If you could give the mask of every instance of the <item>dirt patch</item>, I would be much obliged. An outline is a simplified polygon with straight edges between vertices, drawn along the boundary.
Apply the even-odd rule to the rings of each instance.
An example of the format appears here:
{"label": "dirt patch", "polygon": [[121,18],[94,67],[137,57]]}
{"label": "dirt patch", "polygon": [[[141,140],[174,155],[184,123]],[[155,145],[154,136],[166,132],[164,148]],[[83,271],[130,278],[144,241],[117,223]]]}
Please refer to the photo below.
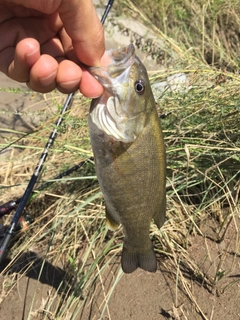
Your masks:
{"label": "dirt patch", "polygon": [[[139,269],[130,275],[123,274],[120,267],[120,257],[115,257],[87,291],[78,294],[89,296],[77,311],[76,306],[71,305],[63,317],[55,318],[54,315],[64,304],[68,304],[76,285],[74,277],[67,273],[67,269],[59,265],[54,265],[39,257],[42,255],[38,248],[23,254],[0,278],[1,289],[0,319],[80,319],[110,319],[119,320],[124,319],[143,320],[170,319],[174,320],[183,319],[216,319],[220,320],[240,318],[240,307],[239,303],[240,293],[239,287],[240,275],[240,257],[237,252],[238,240],[233,234],[235,229],[233,221],[227,232],[224,240],[220,243],[199,235],[190,238],[191,245],[188,250],[189,257],[199,268],[203,273],[204,277],[190,271],[179,255],[178,269],[173,270],[172,260],[163,255],[158,256],[158,271],[153,274],[145,272]],[[6,267],[10,261],[6,261]],[[77,299],[77,289],[75,293]]]}
{"label": "dirt patch", "polygon": [[0,73],[0,88],[4,88],[0,93],[1,97],[0,102],[0,144],[7,140],[13,135],[21,136],[21,132],[27,132],[25,133],[33,132],[39,124],[42,121],[46,119],[46,105],[43,100],[42,96],[32,92],[30,93],[29,89],[24,85],[11,80],[6,76],[2,73]]}

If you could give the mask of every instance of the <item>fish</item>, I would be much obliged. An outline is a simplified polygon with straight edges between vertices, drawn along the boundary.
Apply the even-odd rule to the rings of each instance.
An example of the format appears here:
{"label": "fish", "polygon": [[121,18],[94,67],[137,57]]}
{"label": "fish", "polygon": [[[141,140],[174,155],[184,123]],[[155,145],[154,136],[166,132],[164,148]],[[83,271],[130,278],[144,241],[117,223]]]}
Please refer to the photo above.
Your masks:
{"label": "fish", "polygon": [[151,221],[154,220],[159,229],[164,224],[166,211],[166,155],[163,135],[157,111],[146,68],[136,55],[134,45],[130,45],[119,49],[113,49],[106,51],[110,61],[109,65],[98,67],[90,67],[89,72],[103,85],[104,91],[101,96],[92,100],[88,117],[90,136],[98,181],[105,201],[106,213],[106,222],[109,229],[114,230],[121,224],[123,228],[124,238],[121,260],[122,269],[124,273],[131,273],[139,268],[149,272],[157,272],[157,260],[149,234]]}

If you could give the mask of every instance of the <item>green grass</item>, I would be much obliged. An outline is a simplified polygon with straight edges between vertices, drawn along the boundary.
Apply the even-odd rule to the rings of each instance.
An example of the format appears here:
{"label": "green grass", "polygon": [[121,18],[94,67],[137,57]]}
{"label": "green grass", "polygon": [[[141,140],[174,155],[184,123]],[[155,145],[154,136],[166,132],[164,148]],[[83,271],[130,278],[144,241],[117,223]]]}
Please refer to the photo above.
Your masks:
{"label": "green grass", "polygon": [[[161,259],[162,270],[167,270],[176,282],[176,291],[182,289],[204,319],[208,319],[204,314],[188,287],[188,281],[186,274],[194,281],[219,295],[228,290],[232,283],[223,282],[231,272],[231,267],[223,268],[224,249],[218,264],[212,261],[208,253],[200,264],[189,253],[195,237],[210,239],[216,243],[223,242],[230,226],[233,239],[231,243],[232,255],[229,259],[234,263],[239,254],[238,248],[240,173],[240,79],[237,72],[239,47],[237,43],[229,40],[231,30],[236,38],[239,24],[239,6],[237,2],[215,1],[206,5],[202,2],[160,1],[141,1],[123,1],[118,2],[117,13],[127,12],[136,15],[148,25],[151,20],[154,24],[151,29],[181,57],[166,69],[150,74],[151,83],[163,81],[171,74],[182,72],[186,74],[189,80],[190,89],[184,93],[174,92],[164,92],[156,99],[159,113],[172,112],[169,116],[161,120],[167,151],[167,221],[160,231],[152,224],[150,232],[157,254]],[[36,315],[41,319],[77,319],[87,317],[91,303],[99,297],[98,304],[101,315],[106,315],[111,319],[108,303],[116,285],[121,277],[120,258],[123,235],[121,227],[114,234],[106,229],[105,222],[105,211],[104,202],[95,175],[94,165],[90,160],[86,165],[72,175],[50,185],[47,189],[36,193],[28,204],[27,210],[35,217],[35,221],[22,236],[16,238],[9,253],[9,262],[3,272],[5,279],[2,283],[2,289],[6,296],[15,290],[19,283],[14,276],[14,270],[23,275],[33,266],[38,272],[39,281],[52,267],[61,269],[63,273],[49,299],[43,303],[40,309],[36,310],[34,305],[36,297],[34,294],[28,318]],[[12,137],[1,146],[3,147],[13,142],[14,148],[10,157],[2,161],[0,174],[1,178],[0,198],[2,202],[21,196],[24,190],[57,118],[63,99],[59,94],[53,93],[48,97],[44,96],[47,108],[51,105],[52,115],[32,133],[15,142],[18,133],[12,132]],[[43,170],[41,181],[46,181],[80,161],[89,158],[91,151],[87,121],[87,117],[90,101],[78,95],[72,108],[67,114]],[[3,218],[4,224],[8,224],[10,220],[10,216]],[[228,31],[222,36],[222,30]]]}

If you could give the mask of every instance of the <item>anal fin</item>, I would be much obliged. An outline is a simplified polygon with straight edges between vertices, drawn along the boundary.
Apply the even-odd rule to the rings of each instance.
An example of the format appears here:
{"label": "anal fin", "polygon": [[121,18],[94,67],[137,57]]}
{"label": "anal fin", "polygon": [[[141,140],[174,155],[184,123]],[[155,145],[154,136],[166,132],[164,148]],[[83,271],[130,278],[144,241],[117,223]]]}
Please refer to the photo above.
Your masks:
{"label": "anal fin", "polygon": [[117,223],[116,221],[113,217],[113,216],[110,211],[109,211],[107,207],[106,208],[106,224],[108,228],[109,229],[113,231],[117,229],[119,225],[118,221]]}
{"label": "anal fin", "polygon": [[164,200],[160,207],[158,212],[157,213],[154,217],[154,221],[159,229],[161,228],[165,221],[166,211],[166,199],[164,199]]}

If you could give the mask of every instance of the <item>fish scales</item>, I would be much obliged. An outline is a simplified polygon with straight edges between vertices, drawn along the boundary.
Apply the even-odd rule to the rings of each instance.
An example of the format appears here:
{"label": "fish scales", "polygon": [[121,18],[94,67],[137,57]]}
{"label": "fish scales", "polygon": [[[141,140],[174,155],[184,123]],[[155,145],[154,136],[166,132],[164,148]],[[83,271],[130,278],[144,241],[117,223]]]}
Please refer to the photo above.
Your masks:
{"label": "fish scales", "polygon": [[[130,47],[126,51],[131,53],[130,58],[134,57],[129,67],[128,77],[124,78],[122,86],[126,88],[124,94],[122,90],[114,90],[114,84],[109,87],[109,82],[106,86],[106,93],[107,97],[93,100],[90,111],[89,122],[91,140],[99,183],[106,203],[106,213],[108,226],[113,229],[122,224],[125,237],[122,256],[122,268],[124,272],[131,273],[139,267],[147,271],[155,272],[157,268],[157,263],[152,244],[149,237],[150,222],[153,218],[159,228],[164,224],[166,206],[165,175],[166,166],[165,161],[165,150],[161,127],[146,71],[139,59],[135,57],[134,48]],[[125,136],[119,138],[116,130],[109,134],[112,129],[110,125],[106,130],[104,123],[104,119],[100,121],[96,120],[96,108],[104,102],[106,107],[110,110],[112,106],[108,106],[108,97],[116,95],[120,103],[114,102],[119,110],[125,107],[126,111],[125,117],[130,119],[133,111],[133,124],[128,123]],[[139,80],[144,81],[144,92],[139,95],[133,87]],[[137,124],[134,118],[138,115],[136,103],[141,101],[140,114]],[[118,61],[119,67],[123,70],[123,65]],[[99,78],[99,69],[97,78],[102,83],[103,79]],[[138,125],[141,120],[144,125]],[[132,104],[128,107],[124,104]],[[118,119],[114,119],[118,125]],[[118,81],[115,86],[119,86]]]}

